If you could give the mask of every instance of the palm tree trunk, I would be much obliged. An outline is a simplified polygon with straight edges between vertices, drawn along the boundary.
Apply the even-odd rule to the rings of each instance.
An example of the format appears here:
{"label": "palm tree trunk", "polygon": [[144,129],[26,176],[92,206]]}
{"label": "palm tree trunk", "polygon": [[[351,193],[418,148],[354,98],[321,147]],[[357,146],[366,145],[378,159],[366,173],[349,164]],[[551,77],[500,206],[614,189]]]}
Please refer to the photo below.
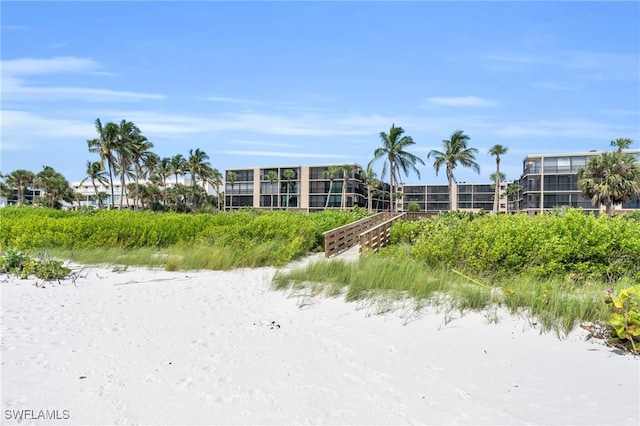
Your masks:
{"label": "palm tree trunk", "polygon": [[494,199],[495,197],[494,204],[494,212],[497,214],[499,211],[499,205],[500,183],[500,160],[498,156],[496,159],[496,173],[495,186],[496,184]]}
{"label": "palm tree trunk", "polygon": [[122,210],[123,205],[123,201],[125,193],[125,176],[123,171],[121,171],[120,179],[121,183],[121,191],[120,206],[120,210]]}
{"label": "palm tree trunk", "polygon": [[114,183],[114,178],[112,169],[111,164],[107,161],[108,162],[109,174],[110,178],[111,198],[111,209],[115,209],[115,202]]}
{"label": "palm tree trunk", "polygon": [[94,189],[94,192],[96,196],[98,199],[98,205],[101,210],[102,208],[102,201],[100,197],[98,197],[98,189],[94,179],[92,177],[91,182],[92,180],[92,185]]}
{"label": "palm tree trunk", "polygon": [[291,180],[287,179],[287,187],[286,196],[285,209],[288,209],[289,205],[289,199],[290,185],[290,181]]}
{"label": "palm tree trunk", "polygon": [[330,180],[330,184],[329,191],[327,197],[325,206],[325,210],[328,209],[329,203],[331,192],[333,180],[331,178]]}
{"label": "palm tree trunk", "polygon": [[396,201],[394,195],[394,184],[395,184],[394,180],[394,176],[393,172],[391,172],[390,177],[390,211],[392,212],[396,212],[397,210],[397,206]]}

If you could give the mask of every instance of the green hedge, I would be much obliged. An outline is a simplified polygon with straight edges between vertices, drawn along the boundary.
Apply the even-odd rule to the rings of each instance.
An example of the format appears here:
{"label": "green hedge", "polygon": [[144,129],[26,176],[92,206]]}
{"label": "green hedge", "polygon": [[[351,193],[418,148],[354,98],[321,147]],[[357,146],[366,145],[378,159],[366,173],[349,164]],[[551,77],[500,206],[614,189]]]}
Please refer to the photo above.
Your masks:
{"label": "green hedge", "polygon": [[561,276],[573,276],[576,280],[593,278],[614,281],[625,275],[640,281],[640,221],[630,218],[586,215],[580,209],[574,209],[561,216],[551,214],[528,216],[524,214],[506,215],[447,215],[414,223],[400,223],[392,229],[392,240],[411,243],[411,256],[428,264],[464,269],[477,274],[501,276],[527,274],[540,277]]}
{"label": "green hedge", "polygon": [[146,247],[165,247],[197,243],[205,243],[219,246],[240,248],[272,241],[297,241],[296,250],[306,251],[320,249],[323,244],[323,232],[365,217],[368,213],[360,208],[350,211],[326,211],[312,214],[299,212],[243,210],[229,213],[187,215],[178,213],[160,213],[108,210],[72,212],[28,207],[17,208],[9,207],[0,210],[0,246],[26,250],[45,248],[60,248],[71,249],[116,247],[124,249]]}

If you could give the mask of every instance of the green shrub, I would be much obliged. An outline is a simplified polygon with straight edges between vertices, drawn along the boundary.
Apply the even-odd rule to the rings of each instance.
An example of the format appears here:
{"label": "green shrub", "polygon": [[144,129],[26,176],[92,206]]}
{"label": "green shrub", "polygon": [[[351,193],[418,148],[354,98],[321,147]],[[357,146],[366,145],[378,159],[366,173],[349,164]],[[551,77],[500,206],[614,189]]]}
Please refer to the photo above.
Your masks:
{"label": "green shrub", "polygon": [[[164,213],[109,210],[74,212],[55,211],[50,209],[25,209],[8,208],[0,210],[0,219],[3,225],[0,230],[0,247],[15,247],[22,250],[53,249],[70,251],[77,250],[103,251],[113,248],[129,251],[153,248],[158,250],[176,247],[187,250],[196,246],[215,248],[217,256],[222,256],[223,250],[238,253],[219,264],[239,266],[281,265],[310,251],[321,251],[324,246],[323,232],[365,217],[369,214],[366,210],[357,208],[349,211],[325,211],[311,214],[299,212],[281,211],[268,212],[250,209],[212,214],[183,214],[168,212]],[[218,264],[206,260],[205,264]]]}
{"label": "green shrub", "polygon": [[54,260],[39,260],[33,259],[30,255],[23,251],[12,248],[8,248],[4,254],[0,255],[0,272],[18,276],[25,280],[32,275],[44,280],[63,279],[70,275],[71,269],[64,266],[62,261]]}
{"label": "green shrub", "polygon": [[640,343],[640,284],[632,287],[621,290],[617,295],[609,297],[606,302],[608,303],[613,311],[606,323],[613,337],[609,340],[609,344],[622,347],[634,353],[638,354],[640,348],[635,344]]}
{"label": "green shrub", "polygon": [[411,253],[414,258],[433,266],[437,265],[460,268],[479,275],[504,276],[527,274],[539,277],[570,276],[576,283],[591,279],[615,282],[625,275],[640,280],[640,222],[619,217],[585,215],[581,210],[571,209],[560,215],[540,215],[532,217],[523,214],[507,215],[479,215],[475,216],[447,215],[421,221],[417,237],[413,225],[399,224],[391,230],[395,242],[414,242]]}

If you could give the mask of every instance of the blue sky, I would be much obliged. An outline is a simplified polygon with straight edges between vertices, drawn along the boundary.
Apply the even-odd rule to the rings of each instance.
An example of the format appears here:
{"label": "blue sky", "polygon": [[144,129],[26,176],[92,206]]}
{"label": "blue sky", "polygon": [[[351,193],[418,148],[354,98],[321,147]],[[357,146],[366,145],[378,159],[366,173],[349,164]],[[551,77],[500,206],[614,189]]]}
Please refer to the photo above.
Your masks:
{"label": "blue sky", "polygon": [[72,182],[85,178],[86,162],[98,158],[87,150],[86,140],[97,136],[93,121],[133,121],[154,144],[157,155],[170,156],[200,147],[218,170],[241,167],[356,162],[365,166],[380,143],[379,134],[395,123],[417,142],[412,151],[425,160],[420,179],[414,174],[403,179],[408,183],[446,183],[445,171],[436,176],[427,154],[459,128],[471,137],[470,146],[477,148],[481,174],[457,168],[456,176],[460,181],[487,182],[496,162],[486,153],[494,143],[509,147],[500,166],[510,180],[519,177],[525,155],[608,149],[610,140],[623,136],[634,139],[633,148],[640,148],[640,2],[77,2],[1,2],[1,170],[4,174],[20,168],[39,172],[44,164],[54,167]]}

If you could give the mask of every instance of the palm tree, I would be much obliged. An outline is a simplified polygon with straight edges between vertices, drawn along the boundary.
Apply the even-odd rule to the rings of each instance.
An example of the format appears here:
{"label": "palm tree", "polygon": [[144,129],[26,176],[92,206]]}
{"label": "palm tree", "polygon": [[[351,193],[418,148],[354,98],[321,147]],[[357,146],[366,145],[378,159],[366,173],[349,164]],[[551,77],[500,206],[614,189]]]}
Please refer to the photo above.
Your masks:
{"label": "palm tree", "polygon": [[104,201],[108,199],[109,198],[109,194],[103,191],[101,191],[96,194],[96,198],[98,199],[99,205],[105,206],[104,205]]}
{"label": "palm tree", "polygon": [[177,154],[171,158],[171,162],[172,172],[175,176],[175,180],[176,186],[178,183],[178,176],[183,175],[184,177],[186,166],[186,160],[181,154]]}
{"label": "palm tree", "polygon": [[[394,187],[398,184],[401,170],[407,176],[412,169],[420,179],[420,173],[415,164],[418,163],[424,165],[424,160],[405,150],[410,146],[416,144],[410,136],[402,136],[405,130],[401,127],[396,127],[393,123],[388,134],[382,132],[379,134],[383,145],[374,151],[374,157],[369,164],[371,164],[379,159],[383,159],[384,163],[382,171],[380,176],[383,180],[389,170],[391,195],[390,197],[393,201],[393,195]],[[397,210],[397,203],[394,209]]]}
{"label": "palm tree", "polygon": [[323,175],[329,179],[329,186],[328,193],[325,206],[325,209],[328,209],[330,198],[334,180],[337,175],[339,174],[340,170],[340,168],[336,166],[329,166],[323,173]]}
{"label": "palm tree", "polygon": [[35,184],[42,188],[44,193],[42,199],[42,200],[48,207],[55,208],[60,208],[60,201],[65,201],[71,203],[74,201],[74,193],[67,180],[64,176],[49,166],[44,166],[42,171],[39,172],[36,176]]}
{"label": "palm tree", "polygon": [[499,205],[500,183],[502,174],[500,172],[500,156],[506,154],[508,150],[508,147],[498,144],[497,144],[489,149],[489,154],[496,157],[495,189],[494,204],[494,212],[498,213],[499,209]]}
{"label": "palm tree", "polygon": [[131,176],[131,167],[133,163],[133,153],[135,144],[141,137],[140,129],[132,122],[129,122],[123,119],[119,124],[115,144],[115,149],[117,160],[117,168],[120,176],[121,188],[120,208],[122,209],[124,199],[126,192],[126,186],[125,182],[126,178]]}
{"label": "palm tree", "polygon": [[[8,186],[5,182],[0,181],[0,197],[4,197],[8,199],[11,199],[13,195],[13,189]],[[0,173],[0,178],[5,178],[5,176]]]}
{"label": "palm tree", "polygon": [[[515,183],[511,183],[506,187],[506,192],[507,198],[513,200],[513,197],[519,195],[520,191],[523,189],[521,185]],[[516,199],[515,201],[516,211],[519,211],[519,204]]]}
{"label": "palm tree", "polygon": [[273,183],[277,181],[278,179],[278,175],[276,171],[270,170],[265,174],[264,178],[269,181],[270,185],[271,200],[270,207],[271,205],[270,210],[273,210],[273,192],[274,194],[273,187],[274,189]]}
{"label": "palm tree", "polygon": [[617,204],[629,201],[632,196],[640,196],[640,165],[633,155],[618,150],[614,152],[605,152],[599,155],[589,158],[586,168],[580,168],[577,173],[578,187],[585,198],[590,198],[594,207],[599,203],[605,205],[608,216],[613,216],[616,203]]}
{"label": "palm tree", "polygon": [[21,206],[25,204],[25,200],[26,194],[28,188],[33,186],[36,180],[36,175],[32,172],[24,169],[20,169],[12,172],[5,176],[5,181],[8,186],[17,190],[17,205]]}
{"label": "palm tree", "polygon": [[284,178],[286,181],[286,197],[285,208],[287,208],[288,210],[289,204],[289,197],[291,181],[295,176],[295,171],[291,169],[285,169],[282,174]]}
{"label": "palm tree", "polygon": [[237,173],[233,172],[227,172],[226,180],[228,184],[229,183],[231,191],[230,192],[230,204],[229,209],[231,210],[233,206],[233,191],[235,182],[238,178],[238,177]]}
{"label": "palm tree", "polygon": [[98,138],[87,140],[88,148],[89,152],[98,153],[102,164],[106,163],[108,171],[111,191],[111,208],[115,208],[114,181],[114,174],[117,163],[116,157],[114,153],[116,148],[116,137],[118,130],[117,124],[110,122],[103,126],[99,118],[97,118],[95,122],[95,126],[99,136]]}
{"label": "palm tree", "polygon": [[480,174],[480,166],[475,160],[475,155],[479,151],[475,148],[469,148],[467,144],[470,138],[461,129],[452,134],[449,140],[442,140],[443,151],[435,150],[430,151],[427,158],[435,157],[433,165],[437,176],[441,167],[445,165],[449,188],[450,208],[453,209],[453,198],[452,189],[455,179],[453,171],[459,163],[464,167],[470,168]]}
{"label": "palm tree", "polygon": [[163,187],[166,187],[167,180],[172,173],[172,169],[171,158],[167,157],[164,157],[159,161],[154,173],[159,177]]}
{"label": "palm tree", "polygon": [[[90,179],[96,195],[99,193],[98,188],[96,184],[96,181],[105,187],[108,182],[107,175],[102,162],[96,161],[95,162],[87,161],[86,166],[87,167],[86,171],[87,177],[82,180],[80,184],[84,183],[88,179]],[[97,196],[98,200],[98,205],[101,210],[104,206],[103,205],[103,200]]]}
{"label": "palm tree", "polygon": [[624,149],[628,149],[631,144],[633,143],[632,139],[626,138],[618,138],[610,142],[610,146],[617,147],[619,152],[620,152]]}
{"label": "palm tree", "polygon": [[354,165],[345,164],[340,167],[343,178],[342,190],[341,203],[341,210],[346,209],[346,191],[349,178],[351,174],[354,170]]}
{"label": "palm tree", "polygon": [[210,174],[211,168],[211,164],[207,161],[209,157],[205,152],[197,148],[194,152],[193,148],[189,150],[189,156],[186,162],[186,166],[192,179],[192,186],[195,186],[199,177],[205,182]]}
{"label": "palm tree", "polygon": [[[131,156],[131,160],[135,170],[135,179],[136,187],[139,187],[139,180],[144,177],[149,169],[154,167],[157,163],[157,155],[150,150],[154,145],[152,142],[148,141],[146,137],[139,135],[136,139],[132,141],[130,153]],[[135,199],[135,209],[137,210],[140,191],[137,191],[137,195]]]}
{"label": "palm tree", "polygon": [[221,172],[216,168],[213,168],[210,175],[209,179],[209,183],[213,188],[216,194],[216,209],[220,211],[220,187],[223,183],[222,176]]}
{"label": "palm tree", "polygon": [[369,165],[366,170],[361,171],[360,175],[364,182],[366,186],[367,190],[367,201],[368,211],[371,212],[373,211],[373,205],[372,201],[374,189],[379,185],[379,181],[378,181],[375,173],[372,169],[371,165]]}

